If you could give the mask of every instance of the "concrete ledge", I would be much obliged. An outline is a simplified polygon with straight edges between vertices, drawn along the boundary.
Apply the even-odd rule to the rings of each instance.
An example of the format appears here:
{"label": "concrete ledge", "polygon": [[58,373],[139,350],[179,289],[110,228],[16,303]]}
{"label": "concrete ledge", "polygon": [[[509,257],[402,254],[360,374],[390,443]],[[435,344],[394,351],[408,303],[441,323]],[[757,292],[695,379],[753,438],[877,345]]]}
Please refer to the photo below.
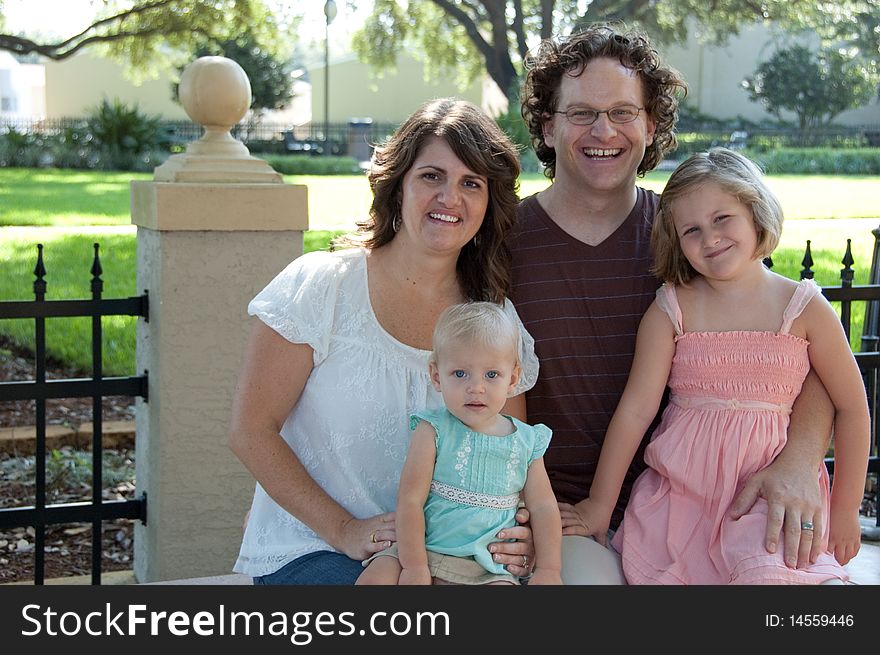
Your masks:
{"label": "concrete ledge", "polygon": [[[102,585],[135,585],[137,583],[132,570],[121,570],[119,571],[103,572],[101,578]],[[47,585],[58,585],[62,586],[73,585],[91,586],[91,575],[81,575],[66,577],[45,579],[44,583]],[[4,585],[13,586],[33,586],[33,580],[25,581],[6,583]]]}
{"label": "concrete ledge", "polygon": [[[46,425],[46,445],[48,450],[56,449],[66,446],[85,448],[90,447],[93,436],[93,423],[84,423],[76,427],[57,425]],[[0,428],[0,452],[15,456],[34,455],[36,444],[36,426],[20,426],[18,427]],[[135,441],[135,421],[105,421],[102,425],[102,443],[104,448],[133,448]]]}
{"label": "concrete ledge", "polygon": [[174,580],[149,583],[143,583],[149,585],[249,585],[253,585],[253,580],[249,575],[233,573],[232,574],[194,578],[189,578]]}

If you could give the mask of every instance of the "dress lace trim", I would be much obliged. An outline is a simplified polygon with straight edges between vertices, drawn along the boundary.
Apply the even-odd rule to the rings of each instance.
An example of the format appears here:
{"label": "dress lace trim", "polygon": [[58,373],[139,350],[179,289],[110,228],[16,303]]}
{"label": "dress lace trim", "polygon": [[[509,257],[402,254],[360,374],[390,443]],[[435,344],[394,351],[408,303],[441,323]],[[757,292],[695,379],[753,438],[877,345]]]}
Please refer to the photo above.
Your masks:
{"label": "dress lace trim", "polygon": [[470,506],[501,510],[516,508],[519,502],[520,494],[518,493],[501,496],[468,491],[454,487],[436,480],[432,480],[430,488],[434,493],[448,500]]}

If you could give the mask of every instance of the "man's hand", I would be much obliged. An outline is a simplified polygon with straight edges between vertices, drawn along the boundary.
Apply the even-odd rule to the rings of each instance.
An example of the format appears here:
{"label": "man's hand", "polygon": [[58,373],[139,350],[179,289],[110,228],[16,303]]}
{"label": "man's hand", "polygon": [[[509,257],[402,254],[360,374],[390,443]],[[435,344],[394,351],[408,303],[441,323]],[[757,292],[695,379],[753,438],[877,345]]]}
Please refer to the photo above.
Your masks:
{"label": "man's hand", "polygon": [[[826,518],[823,513],[823,499],[818,482],[818,472],[801,466],[792,466],[778,459],[751,477],[731,505],[730,516],[735,520],[747,513],[760,496],[768,503],[765,547],[769,553],[777,552],[781,530],[784,538],[784,561],[791,568],[802,568],[815,561],[826,546],[822,539]],[[813,530],[803,530],[802,525],[813,525]]]}

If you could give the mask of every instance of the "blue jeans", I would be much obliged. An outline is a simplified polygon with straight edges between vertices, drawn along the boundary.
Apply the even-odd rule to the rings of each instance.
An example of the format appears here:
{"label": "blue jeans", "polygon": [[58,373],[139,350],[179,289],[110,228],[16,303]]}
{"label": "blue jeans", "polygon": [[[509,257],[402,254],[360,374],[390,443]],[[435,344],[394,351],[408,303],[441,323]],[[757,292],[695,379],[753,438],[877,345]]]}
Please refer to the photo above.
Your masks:
{"label": "blue jeans", "polygon": [[254,585],[353,585],[363,570],[361,561],[353,560],[342,554],[328,551],[319,551],[306,554],[290,562],[277,571],[263,576],[254,577]]}

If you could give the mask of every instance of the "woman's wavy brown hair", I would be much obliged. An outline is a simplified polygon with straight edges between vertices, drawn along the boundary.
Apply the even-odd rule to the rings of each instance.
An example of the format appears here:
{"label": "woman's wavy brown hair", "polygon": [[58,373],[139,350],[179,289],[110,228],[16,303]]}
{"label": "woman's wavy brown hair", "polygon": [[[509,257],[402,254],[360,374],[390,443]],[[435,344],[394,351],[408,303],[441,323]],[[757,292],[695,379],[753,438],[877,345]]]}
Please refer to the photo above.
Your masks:
{"label": "woman's wavy brown hair", "polygon": [[516,148],[504,132],[481,110],[470,102],[449,98],[442,98],[425,103],[410,116],[387,141],[375,149],[368,178],[374,196],[368,219],[358,223],[357,233],[340,241],[344,245],[357,245],[369,248],[378,248],[388,243],[395,237],[394,222],[402,219],[401,212],[403,179],[413,164],[426,140],[433,136],[442,138],[462,162],[474,172],[487,178],[489,199],[486,215],[477,235],[462,248],[457,261],[457,271],[462,287],[469,300],[501,303],[509,291],[511,279],[510,269],[511,255],[507,237],[515,221],[520,164]]}
{"label": "woman's wavy brown hair", "polygon": [[666,153],[674,150],[677,145],[674,129],[677,118],[679,100],[687,94],[687,85],[678,72],[662,63],[659,54],[643,33],[634,30],[624,31],[607,24],[597,24],[558,43],[550,39],[544,41],[526,58],[525,65],[528,71],[522,91],[522,114],[530,131],[532,144],[539,160],[544,164],[546,177],[555,178],[556,154],[544,141],[543,126],[557,108],[559,91],[563,74],[579,76],[592,60],[600,58],[615,58],[624,66],[636,72],[642,82],[645,109],[656,125],[653,143],[648,147],[638,169],[639,177],[655,168]]}

